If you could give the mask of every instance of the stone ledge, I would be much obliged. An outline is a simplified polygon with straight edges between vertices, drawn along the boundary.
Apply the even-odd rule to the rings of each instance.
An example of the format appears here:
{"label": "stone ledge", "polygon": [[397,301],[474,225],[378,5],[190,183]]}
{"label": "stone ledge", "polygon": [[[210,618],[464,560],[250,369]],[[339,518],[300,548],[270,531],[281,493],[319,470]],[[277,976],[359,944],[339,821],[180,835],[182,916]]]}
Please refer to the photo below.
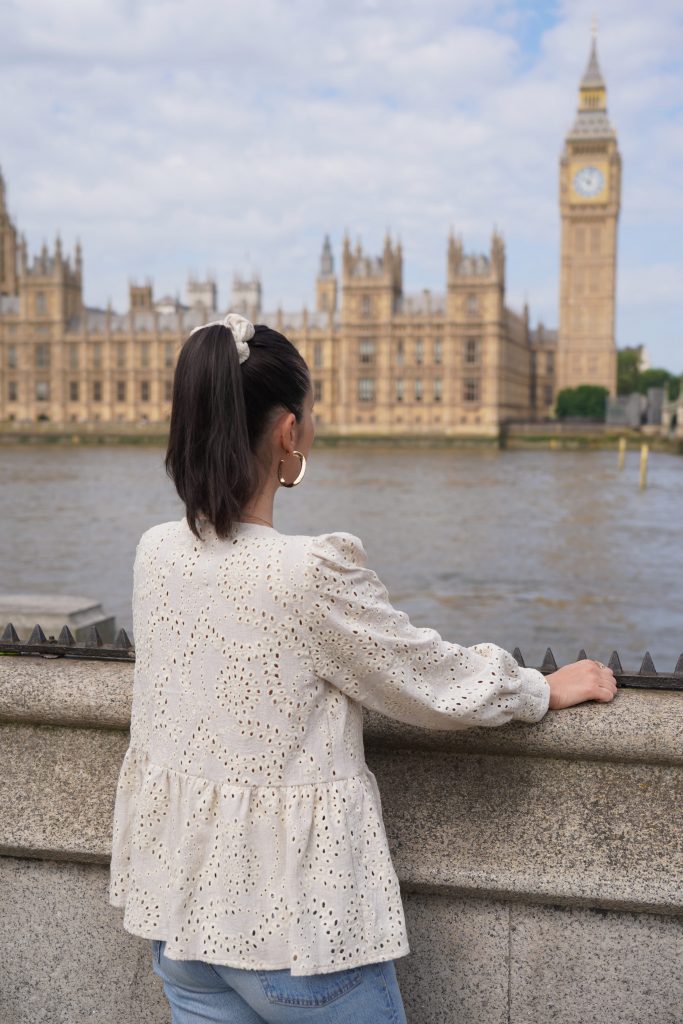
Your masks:
{"label": "stone ledge", "polygon": [[[683,807],[683,774],[677,767],[621,762],[570,761],[550,758],[428,751],[369,751],[368,763],[377,777],[392,856],[400,881],[406,890],[566,905],[579,905],[676,915],[683,915],[683,869],[679,852]],[[4,785],[0,790],[0,852],[15,857],[106,863],[109,857],[115,788],[129,736],[125,731],[8,723],[2,728],[1,763]]]}
{"label": "stone ledge", "polygon": [[0,657],[0,721],[77,726],[96,728],[129,730],[134,664],[114,661],[101,662],[67,658],[46,658],[30,655]]}
{"label": "stone ledge", "polygon": [[608,704],[590,702],[557,712],[548,712],[540,722],[533,724],[513,722],[501,727],[446,731],[427,730],[397,722],[374,712],[364,711],[364,734],[367,750],[396,750],[401,749],[449,752],[456,754],[478,753],[611,762],[619,761],[663,765],[683,765],[683,692],[624,689]]}
{"label": "stone ledge", "polygon": [[[364,712],[366,747],[372,749],[441,751],[454,753],[520,754],[525,756],[574,760],[638,762],[652,764],[683,765],[683,692],[621,690],[610,704],[589,703],[559,712],[549,712],[541,722],[531,725],[515,722],[502,727],[446,731],[425,730],[394,721],[372,712]],[[99,662],[26,656],[0,658],[0,721],[125,730],[129,729],[134,665],[123,662]]]}

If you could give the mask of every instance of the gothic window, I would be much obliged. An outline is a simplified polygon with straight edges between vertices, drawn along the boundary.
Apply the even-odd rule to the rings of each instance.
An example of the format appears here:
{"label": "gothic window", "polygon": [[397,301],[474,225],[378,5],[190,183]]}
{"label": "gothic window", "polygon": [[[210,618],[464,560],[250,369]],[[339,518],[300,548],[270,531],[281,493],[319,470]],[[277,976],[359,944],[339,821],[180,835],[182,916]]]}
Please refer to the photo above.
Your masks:
{"label": "gothic window", "polygon": [[167,379],[164,382],[164,401],[168,402],[172,400],[172,381]]}
{"label": "gothic window", "polygon": [[164,364],[165,368],[172,368],[174,365],[174,361],[173,344],[167,342],[164,346]]}
{"label": "gothic window", "polygon": [[46,297],[44,292],[38,291],[35,296],[35,311],[36,315],[44,315],[47,311]]}
{"label": "gothic window", "polygon": [[149,401],[150,395],[150,386],[149,381],[144,380],[140,382],[140,397],[143,402]]}
{"label": "gothic window", "polygon": [[49,400],[49,381],[37,381],[35,385],[35,396],[37,401],[45,401]]}
{"label": "gothic window", "polygon": [[583,254],[585,251],[585,227],[582,225],[575,225],[574,232],[574,247],[577,254]]}
{"label": "gothic window", "polygon": [[148,342],[143,342],[140,346],[140,366],[143,368],[149,368],[149,349],[150,347]]}
{"label": "gothic window", "polygon": [[404,344],[402,340],[398,340],[396,348],[396,366],[403,366],[404,362]]}
{"label": "gothic window", "polygon": [[415,339],[415,361],[417,365],[421,365],[423,363],[424,355],[424,344],[422,339]]}
{"label": "gothic window", "polygon": [[126,399],[126,382],[119,379],[116,383],[116,400],[119,402],[124,402]]}
{"label": "gothic window", "polygon": [[404,399],[404,383],[403,379],[396,379],[396,401],[401,403]]}
{"label": "gothic window", "polygon": [[126,366],[126,345],[122,343],[118,343],[116,346],[116,365],[117,369],[124,369]]}
{"label": "gothic window", "polygon": [[322,401],[323,393],[323,385],[321,379],[314,379],[313,383],[314,387],[314,401],[318,402]]}
{"label": "gothic window", "polygon": [[479,340],[475,338],[467,338],[465,344],[465,363],[472,365],[479,364],[480,352]]}
{"label": "gothic window", "polygon": [[478,402],[480,393],[479,384],[479,380],[476,378],[466,378],[463,382],[463,401],[473,403]]}
{"label": "gothic window", "polygon": [[17,381],[8,381],[8,401],[18,401]]}
{"label": "gothic window", "polygon": [[323,347],[321,342],[316,342],[314,346],[314,356],[313,360],[315,369],[321,369],[323,365]]}
{"label": "gothic window", "polygon": [[576,267],[574,270],[574,291],[576,295],[582,295],[584,290],[584,274],[583,272],[584,268],[580,267]]}
{"label": "gothic window", "polygon": [[544,390],[544,400],[546,405],[550,405],[553,401],[553,389],[552,385],[545,385]]}
{"label": "gothic window", "polygon": [[102,401],[102,382],[96,379],[93,383],[93,401],[98,402]]}
{"label": "gothic window", "polygon": [[359,378],[358,383],[358,400],[362,402],[370,402],[374,401],[375,395],[375,382],[373,378]]}
{"label": "gothic window", "polygon": [[416,401],[421,401],[423,396],[423,383],[422,379],[416,378],[414,383],[415,387],[414,394]]}
{"label": "gothic window", "polygon": [[599,255],[601,252],[601,228],[598,224],[591,227],[591,255]]}
{"label": "gothic window", "polygon": [[440,339],[436,339],[434,343],[434,364],[441,364],[443,357],[443,351],[442,342]]}
{"label": "gothic window", "polygon": [[363,295],[361,298],[361,315],[364,317],[370,317],[372,314],[372,300],[371,296],[367,295]]}
{"label": "gothic window", "polygon": [[93,364],[93,368],[97,370],[101,369],[102,365],[102,343],[96,343],[92,345]]}
{"label": "gothic window", "polygon": [[368,364],[373,364],[375,359],[375,343],[373,339],[367,338],[361,338],[359,342],[359,358],[361,363]]}
{"label": "gothic window", "polygon": [[17,365],[17,346],[13,344],[8,346],[7,351],[7,365],[8,369],[16,369]]}
{"label": "gothic window", "polygon": [[441,378],[434,378],[434,401],[441,401],[442,399],[443,390],[442,385],[443,383]]}
{"label": "gothic window", "polygon": [[69,383],[69,401],[78,401],[79,395],[79,382],[76,380],[71,380]]}
{"label": "gothic window", "polygon": [[554,353],[550,352],[546,352],[546,373],[550,374],[554,374]]}
{"label": "gothic window", "polygon": [[49,346],[45,343],[36,343],[35,348],[35,367],[39,369],[49,368]]}
{"label": "gothic window", "polygon": [[69,346],[69,370],[79,370],[79,345],[75,343],[71,343]]}
{"label": "gothic window", "polygon": [[466,312],[471,315],[477,314],[478,310],[478,298],[476,293],[468,293],[466,299]]}

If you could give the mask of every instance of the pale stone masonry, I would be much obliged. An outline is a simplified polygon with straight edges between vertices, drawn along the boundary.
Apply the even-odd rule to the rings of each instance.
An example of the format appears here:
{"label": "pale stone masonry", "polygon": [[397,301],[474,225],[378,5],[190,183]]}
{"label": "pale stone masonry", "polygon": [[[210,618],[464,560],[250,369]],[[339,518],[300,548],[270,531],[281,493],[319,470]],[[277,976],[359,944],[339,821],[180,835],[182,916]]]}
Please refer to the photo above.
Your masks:
{"label": "pale stone masonry", "polygon": [[558,390],[590,382],[607,387],[611,395],[616,395],[617,355],[615,340],[615,312],[617,221],[620,207],[621,161],[615,132],[607,116],[605,83],[598,64],[596,42],[594,37],[588,66],[580,84],[579,107],[575,121],[566,139],[560,165],[561,252],[560,301],[557,378]]}
{"label": "pale stone masonry", "polygon": [[[620,690],[614,701],[549,713],[541,722],[450,732],[426,731],[367,713],[364,732],[366,756],[380,788],[383,815],[404,902],[411,954],[396,961],[409,1024],[678,1024],[683,1003],[683,867],[680,841],[683,805],[683,692]],[[152,971],[150,944],[122,929],[122,913],[107,902],[115,789],[129,737],[133,664],[30,657],[0,658],[0,888],[4,897],[0,917],[0,1020],[8,1024],[95,1021],[99,1024],[168,1024],[169,1012],[160,981]]]}
{"label": "pale stone masonry", "polygon": [[[604,82],[598,66],[594,40],[587,70],[579,88],[579,109],[560,162],[562,233],[559,332],[530,324],[528,307],[517,313],[506,303],[506,254],[502,237],[494,231],[487,254],[467,254],[461,239],[452,234],[445,245],[444,292],[404,293],[402,246],[388,234],[380,255],[371,255],[345,237],[339,277],[329,237],[323,242],[313,311],[263,313],[261,283],[257,276],[234,278],[230,308],[286,332],[312,369],[318,430],[347,435],[393,435],[496,436],[503,422],[552,417],[557,390],[582,383],[602,383],[616,393],[614,322],[616,225],[619,203],[620,160],[613,130],[607,121]],[[179,349],[193,327],[221,316],[214,279],[188,281],[186,304],[173,297],[155,298],[151,281],[130,285],[128,313],[85,306],[82,289],[83,261],[79,245],[72,258],[63,253],[60,241],[29,260],[26,244],[9,217],[4,182],[0,175],[0,420],[29,425],[42,420],[57,424],[167,424],[170,414],[173,375]]]}

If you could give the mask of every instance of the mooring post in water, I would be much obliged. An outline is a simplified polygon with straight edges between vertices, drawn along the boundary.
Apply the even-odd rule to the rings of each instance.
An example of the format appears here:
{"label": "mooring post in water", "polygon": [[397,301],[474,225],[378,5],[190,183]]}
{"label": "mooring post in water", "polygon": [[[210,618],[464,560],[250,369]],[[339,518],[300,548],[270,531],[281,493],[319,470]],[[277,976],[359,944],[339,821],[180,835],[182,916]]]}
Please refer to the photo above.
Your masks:
{"label": "mooring post in water", "polygon": [[619,451],[618,459],[618,463],[619,469],[623,470],[625,465],[626,438],[622,435],[619,439],[618,451]]}
{"label": "mooring post in water", "polygon": [[647,466],[649,449],[648,444],[641,444],[640,463],[640,489],[644,489],[646,485]]}

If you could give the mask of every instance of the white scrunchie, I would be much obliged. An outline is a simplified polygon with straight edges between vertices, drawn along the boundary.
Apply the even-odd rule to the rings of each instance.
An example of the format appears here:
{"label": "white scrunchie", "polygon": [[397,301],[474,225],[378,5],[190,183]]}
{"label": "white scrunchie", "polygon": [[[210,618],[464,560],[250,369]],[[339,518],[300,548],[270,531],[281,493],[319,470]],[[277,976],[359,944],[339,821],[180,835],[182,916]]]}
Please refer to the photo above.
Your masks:
{"label": "white scrunchie", "polygon": [[248,358],[250,353],[250,349],[247,343],[255,334],[255,329],[253,324],[249,320],[237,313],[229,313],[223,320],[215,321],[195,327],[190,333],[190,336],[197,331],[207,327],[219,325],[227,327],[232,332],[236,345],[240,364]]}

